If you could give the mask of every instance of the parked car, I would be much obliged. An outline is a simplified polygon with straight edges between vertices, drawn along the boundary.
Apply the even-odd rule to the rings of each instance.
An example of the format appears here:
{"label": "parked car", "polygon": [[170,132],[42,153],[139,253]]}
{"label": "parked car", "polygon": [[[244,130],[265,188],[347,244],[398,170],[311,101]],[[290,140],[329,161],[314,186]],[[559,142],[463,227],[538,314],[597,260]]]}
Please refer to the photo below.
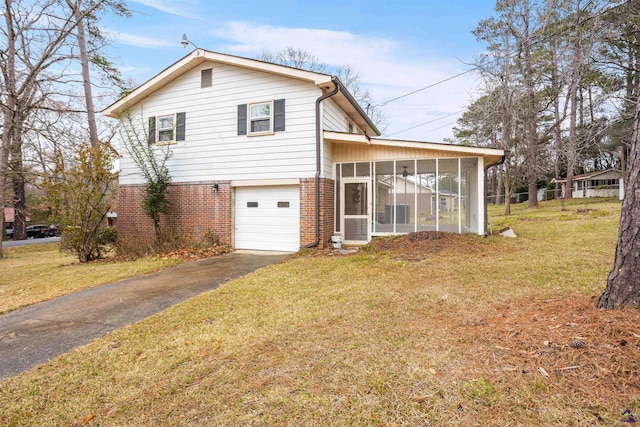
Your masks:
{"label": "parked car", "polygon": [[32,225],[26,227],[26,232],[27,238],[42,238],[55,236],[55,229],[52,229],[49,225],[40,224],[38,225]]}
{"label": "parked car", "polygon": [[5,229],[5,235],[7,239],[11,239],[13,238],[14,230],[12,227],[7,226]]}

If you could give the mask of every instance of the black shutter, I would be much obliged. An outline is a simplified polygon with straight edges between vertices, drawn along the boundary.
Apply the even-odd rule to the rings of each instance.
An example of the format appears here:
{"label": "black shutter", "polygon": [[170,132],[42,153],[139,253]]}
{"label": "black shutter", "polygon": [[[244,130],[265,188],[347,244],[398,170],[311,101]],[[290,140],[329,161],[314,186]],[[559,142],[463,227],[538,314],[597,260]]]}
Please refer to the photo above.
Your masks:
{"label": "black shutter", "polygon": [[240,104],[242,105],[238,105],[238,109],[237,134],[240,135],[246,135],[247,131],[247,104]]}
{"label": "black shutter", "polygon": [[274,100],[274,131],[276,132],[285,130],[285,99]]}
{"label": "black shutter", "polygon": [[185,139],[185,127],[186,113],[184,112],[180,112],[182,113],[177,113],[176,118],[176,141],[184,141]]}
{"label": "black shutter", "polygon": [[151,144],[155,144],[156,140],[156,118],[154,115],[153,117],[149,117],[149,126],[148,143]]}

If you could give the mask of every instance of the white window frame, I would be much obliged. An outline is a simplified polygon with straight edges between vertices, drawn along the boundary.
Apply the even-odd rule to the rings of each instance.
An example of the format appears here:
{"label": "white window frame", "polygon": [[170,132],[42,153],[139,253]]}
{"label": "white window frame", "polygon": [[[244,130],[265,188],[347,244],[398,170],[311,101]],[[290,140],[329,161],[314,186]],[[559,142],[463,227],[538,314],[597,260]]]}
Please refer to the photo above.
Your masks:
{"label": "white window frame", "polygon": [[[176,133],[177,114],[169,114],[167,115],[156,116],[156,144],[168,144],[175,143]],[[160,128],[161,119],[169,118],[171,116],[172,124],[172,128]],[[171,140],[160,140],[160,132],[167,132],[171,129]]]}
{"label": "white window frame", "polygon": [[347,119],[347,132],[350,133],[357,133],[355,124],[348,118]]}
{"label": "white window frame", "polygon": [[[272,99],[267,101],[262,101],[252,102],[247,104],[247,135],[251,136],[273,134],[274,132],[274,103]],[[269,104],[269,109],[270,113],[269,116],[262,116],[254,118],[251,117],[251,108],[254,106],[260,105],[263,104]],[[260,120],[266,120],[269,119],[269,129],[262,131],[252,131],[252,122]]]}

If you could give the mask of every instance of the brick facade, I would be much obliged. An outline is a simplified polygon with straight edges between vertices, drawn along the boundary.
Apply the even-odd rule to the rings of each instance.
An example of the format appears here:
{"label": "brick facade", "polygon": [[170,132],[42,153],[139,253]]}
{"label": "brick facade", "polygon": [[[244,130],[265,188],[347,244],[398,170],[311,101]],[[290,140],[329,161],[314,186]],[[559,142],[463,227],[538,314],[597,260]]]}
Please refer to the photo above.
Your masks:
{"label": "brick facade", "polygon": [[[167,197],[170,203],[170,214],[162,220],[169,223],[176,233],[183,235],[189,235],[196,241],[207,235],[218,238],[222,243],[231,244],[232,228],[232,206],[231,189],[229,181],[199,183],[176,183],[169,186]],[[143,213],[141,205],[144,194],[144,185],[124,185],[119,187],[118,202],[118,230],[119,238],[126,239],[144,239],[153,237],[153,225],[151,220]],[[216,192],[214,184],[218,187]]]}
{"label": "brick facade", "polygon": [[[301,246],[311,243],[315,240],[316,236],[315,213],[315,179],[312,178],[308,179],[301,179],[300,186],[300,228],[301,234],[300,238]],[[329,247],[331,237],[334,231],[334,197],[335,183],[333,180],[322,178],[320,181],[320,241],[317,247],[323,249]]]}
{"label": "brick facade", "polygon": [[[162,220],[168,222],[175,232],[181,235],[189,235],[196,241],[208,234],[216,237],[225,244],[231,244],[233,233],[233,206],[232,189],[228,180],[202,183],[176,183],[169,185],[168,198],[170,202],[170,214]],[[118,221],[117,225],[119,237],[123,239],[150,240],[153,235],[153,226],[151,221],[142,211],[141,205],[144,193],[144,185],[124,185],[119,188],[118,201]],[[300,180],[300,242],[301,246],[311,243],[315,240],[315,180],[313,178]],[[328,248],[334,229],[334,180],[320,179],[320,241],[317,248]],[[216,183],[218,189],[213,188]]]}

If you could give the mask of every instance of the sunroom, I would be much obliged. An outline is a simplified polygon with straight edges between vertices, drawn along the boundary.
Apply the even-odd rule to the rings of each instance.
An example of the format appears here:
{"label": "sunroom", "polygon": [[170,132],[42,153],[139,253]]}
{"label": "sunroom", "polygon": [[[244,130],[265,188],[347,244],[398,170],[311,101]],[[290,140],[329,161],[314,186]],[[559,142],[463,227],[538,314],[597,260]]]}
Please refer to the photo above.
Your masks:
{"label": "sunroom", "polygon": [[370,241],[371,237],[422,231],[443,231],[447,232],[485,234],[485,168],[502,160],[503,150],[488,149],[442,144],[361,138],[362,143],[354,143],[354,137],[333,133],[326,139],[332,142],[333,175],[335,179],[335,232],[341,235],[345,244],[359,244]]}

